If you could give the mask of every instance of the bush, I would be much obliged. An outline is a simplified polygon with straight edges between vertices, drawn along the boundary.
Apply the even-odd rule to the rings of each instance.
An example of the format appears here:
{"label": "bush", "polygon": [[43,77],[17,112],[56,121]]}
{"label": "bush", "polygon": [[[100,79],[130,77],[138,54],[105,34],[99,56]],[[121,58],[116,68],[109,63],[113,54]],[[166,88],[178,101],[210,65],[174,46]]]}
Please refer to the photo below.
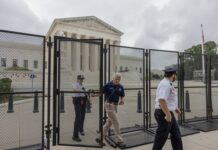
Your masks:
{"label": "bush", "polygon": [[[11,84],[12,80],[9,78],[4,78],[0,79],[0,93],[7,93],[11,91]],[[6,102],[8,97],[8,95],[0,95],[0,103]]]}
{"label": "bush", "polygon": [[10,71],[31,71],[29,69],[22,67],[16,66],[11,67],[5,68],[5,70]]}

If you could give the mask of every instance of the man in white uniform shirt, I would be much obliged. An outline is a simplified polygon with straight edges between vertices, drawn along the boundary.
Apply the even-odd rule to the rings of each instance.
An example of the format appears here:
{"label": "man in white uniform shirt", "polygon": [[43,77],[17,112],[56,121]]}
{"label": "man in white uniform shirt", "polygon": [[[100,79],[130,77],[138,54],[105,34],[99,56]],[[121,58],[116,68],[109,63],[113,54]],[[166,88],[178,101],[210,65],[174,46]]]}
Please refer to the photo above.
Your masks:
{"label": "man in white uniform shirt", "polygon": [[[84,136],[85,135],[84,130],[84,125],[85,115],[86,107],[87,97],[85,93],[74,93],[73,98],[73,102],[75,111],[75,115],[74,128],[73,135],[72,139],[75,141],[80,142],[82,141],[79,136],[79,133]],[[83,75],[78,75],[77,78],[77,82],[71,86],[73,86],[73,91],[78,92],[84,92],[86,91],[83,85],[83,80],[85,79]]]}
{"label": "man in white uniform shirt", "polygon": [[181,135],[178,125],[173,112],[175,111],[177,114],[181,114],[180,110],[178,107],[178,98],[176,93],[176,89],[174,88],[173,83],[176,79],[176,74],[177,68],[174,66],[169,66],[171,67],[166,67],[164,71],[165,72],[164,79],[162,79],[158,86],[156,93],[155,106],[155,111],[154,115],[158,125],[156,132],[153,148],[153,150],[162,150],[163,147],[168,137],[168,136],[170,132],[171,137],[170,137],[173,150],[183,150],[183,146],[182,142]]}

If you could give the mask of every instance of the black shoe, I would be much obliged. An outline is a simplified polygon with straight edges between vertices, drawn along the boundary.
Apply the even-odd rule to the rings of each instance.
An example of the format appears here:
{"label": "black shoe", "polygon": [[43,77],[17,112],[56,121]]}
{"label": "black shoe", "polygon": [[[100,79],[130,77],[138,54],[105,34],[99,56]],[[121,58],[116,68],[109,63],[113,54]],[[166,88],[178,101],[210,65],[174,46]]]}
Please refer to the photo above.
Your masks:
{"label": "black shoe", "polygon": [[[101,140],[98,138],[96,138],[95,141],[100,144],[101,144]],[[102,146],[106,146],[106,145],[103,141]]]}
{"label": "black shoe", "polygon": [[72,137],[73,140],[77,142],[81,142],[82,140],[78,137]]}
{"label": "black shoe", "polygon": [[85,136],[85,133],[84,132],[80,132],[80,135]]}

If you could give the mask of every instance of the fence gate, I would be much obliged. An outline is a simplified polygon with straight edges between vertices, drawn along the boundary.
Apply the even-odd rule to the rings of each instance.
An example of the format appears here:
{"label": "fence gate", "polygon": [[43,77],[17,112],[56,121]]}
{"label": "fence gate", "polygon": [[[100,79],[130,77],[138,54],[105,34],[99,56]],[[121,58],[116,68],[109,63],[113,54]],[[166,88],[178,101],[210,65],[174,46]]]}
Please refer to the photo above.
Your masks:
{"label": "fence gate", "polygon": [[[53,144],[56,144],[56,139],[59,145],[79,146],[90,147],[101,147],[101,144],[97,143],[94,139],[100,137],[102,141],[102,136],[96,131],[102,131],[102,120],[103,105],[102,94],[99,94],[102,88],[103,84],[103,39],[76,39],[60,37],[54,37],[54,75],[53,84],[54,103],[53,112],[54,116],[53,121],[54,130],[53,139]],[[76,141],[72,139],[74,129],[78,126],[74,125],[76,114],[75,109],[77,109],[72,100],[72,97],[78,96],[78,94],[89,97],[90,101],[86,101],[86,111],[84,123],[84,131],[85,135],[78,134],[82,141],[80,142]],[[73,84],[77,83],[77,76],[82,74],[85,78],[83,83],[85,88],[84,92],[73,91]]]}
{"label": "fence gate", "polygon": [[[105,70],[104,70],[106,82],[112,81],[114,73],[118,72],[122,74],[121,83],[124,87],[125,91],[124,104],[123,106],[118,106],[118,118],[122,135],[126,144],[125,148],[129,148],[148,143],[151,143],[154,139],[152,134],[146,131],[146,118],[145,120],[147,114],[145,108],[146,87],[145,72],[147,56],[145,50],[142,48],[131,47],[115,45],[108,45],[108,48],[106,45],[107,50],[104,56],[105,64]],[[117,140],[113,129],[110,129],[109,135],[106,139],[113,147],[120,146],[116,144]],[[105,118],[107,117],[105,113]]]}
{"label": "fence gate", "polygon": [[45,37],[37,35],[7,31],[0,30],[0,57],[1,61],[0,68],[0,149],[13,149],[30,150],[43,149],[44,141],[44,93],[45,89],[44,85],[45,77],[44,71],[45,65]]}
{"label": "fence gate", "polygon": [[[178,108],[179,106],[182,110],[183,109],[182,105],[183,103],[182,99],[181,80],[182,82],[181,73],[180,56],[180,52],[162,50],[150,49],[149,52],[149,72],[148,74],[149,78],[149,82],[148,87],[149,85],[148,96],[149,106],[148,111],[150,115],[149,116],[149,125],[150,129],[149,130],[155,134],[157,125],[154,116],[154,112],[155,108],[154,108],[156,93],[157,87],[159,83],[164,77],[164,68],[168,66],[172,66],[172,65],[178,68],[177,75],[177,80],[173,83],[175,88],[177,89],[178,99]],[[175,115],[176,118],[179,124],[179,125],[182,137],[183,136],[191,134],[198,133],[198,131],[190,129],[190,128],[182,126],[182,119],[183,115]]]}

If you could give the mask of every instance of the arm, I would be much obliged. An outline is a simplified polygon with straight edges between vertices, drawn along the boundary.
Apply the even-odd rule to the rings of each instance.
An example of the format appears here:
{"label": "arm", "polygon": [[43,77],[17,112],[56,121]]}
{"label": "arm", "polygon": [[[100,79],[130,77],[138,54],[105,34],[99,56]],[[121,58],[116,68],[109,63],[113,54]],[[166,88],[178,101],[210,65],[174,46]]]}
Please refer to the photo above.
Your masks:
{"label": "arm", "polygon": [[159,103],[161,108],[165,115],[165,119],[167,122],[171,122],[171,117],[172,117],[168,108],[165,100],[163,99],[159,99]]}

